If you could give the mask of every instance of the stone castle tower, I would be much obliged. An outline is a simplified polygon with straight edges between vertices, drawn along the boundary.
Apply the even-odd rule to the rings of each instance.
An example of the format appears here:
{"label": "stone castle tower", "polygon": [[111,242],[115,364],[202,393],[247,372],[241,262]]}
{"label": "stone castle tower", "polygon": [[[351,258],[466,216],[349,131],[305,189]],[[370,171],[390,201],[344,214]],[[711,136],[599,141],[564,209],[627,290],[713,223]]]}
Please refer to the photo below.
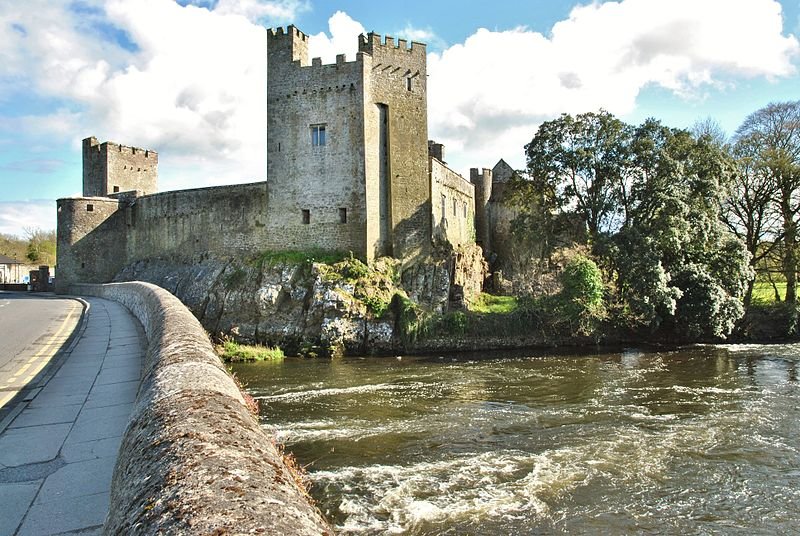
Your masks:
{"label": "stone castle tower", "polygon": [[354,61],[346,61],[345,55],[339,55],[335,64],[323,65],[319,58],[308,59],[308,36],[292,26],[270,30],[268,42],[268,179],[271,209],[295,216],[287,221],[287,231],[308,237],[308,244],[298,243],[297,247],[311,246],[331,240],[337,248],[361,252],[368,261],[383,254],[409,259],[425,252],[430,245],[431,227],[431,199],[428,163],[426,45],[382,38],[374,33],[359,37],[359,51]]}
{"label": "stone castle tower", "polygon": [[99,196],[103,197],[123,192],[137,192],[137,195],[145,195],[157,192],[158,156],[154,151],[120,145],[112,142],[99,143],[95,137],[90,137],[83,140],[82,144],[83,162],[83,196],[88,197]]}
{"label": "stone castle tower", "polygon": [[139,260],[156,258],[188,263],[209,256],[241,256],[267,251],[348,251],[366,261],[390,255],[410,263],[431,251],[433,243],[474,244],[475,186],[445,165],[442,145],[427,140],[427,82],[425,45],[371,34],[359,36],[357,57],[351,62],[340,54],[334,64],[323,65],[320,58],[308,59],[308,36],[292,26],[268,31],[267,181],[157,193],[158,154],[151,151],[88,138],[83,141],[83,196],[58,200],[58,243],[59,291],[66,291],[73,282],[109,282],[123,266]]}

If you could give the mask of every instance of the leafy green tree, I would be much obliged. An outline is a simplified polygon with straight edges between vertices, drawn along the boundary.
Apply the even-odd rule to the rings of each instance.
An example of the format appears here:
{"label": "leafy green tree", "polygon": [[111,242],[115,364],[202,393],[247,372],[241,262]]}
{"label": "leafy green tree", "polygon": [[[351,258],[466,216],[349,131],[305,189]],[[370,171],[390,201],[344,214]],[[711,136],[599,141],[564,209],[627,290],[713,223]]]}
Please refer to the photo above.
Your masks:
{"label": "leafy green tree", "polygon": [[587,113],[573,117],[565,113],[559,118],[542,124],[531,141],[525,148],[527,159],[527,169],[536,191],[557,208],[571,207],[584,218],[590,236],[593,240],[602,232],[615,228],[618,224],[620,209],[620,198],[625,196],[624,189],[628,151],[629,126],[602,109],[596,113]]}
{"label": "leafy green tree", "polygon": [[[710,123],[697,128],[697,135],[685,130],[668,128],[652,118],[635,127],[627,125],[605,112],[574,117],[566,115],[544,124],[526,147],[529,179],[516,187],[516,206],[540,206],[536,217],[517,221],[530,232],[552,232],[552,222],[573,212],[581,216],[588,227],[593,253],[611,283],[609,297],[620,326],[682,336],[689,339],[727,336],[743,313],[741,300],[752,277],[751,256],[743,242],[721,222],[721,209],[738,169],[721,135],[716,135]],[[562,306],[562,313],[569,318],[570,311]]]}
{"label": "leafy green tree", "polygon": [[649,119],[634,134],[633,151],[636,167],[629,224],[613,237],[609,257],[616,274],[620,296],[633,322],[654,329],[667,327],[688,338],[726,336],[744,312],[739,301],[750,278],[749,257],[742,243],[724,229],[720,221],[720,205],[734,172],[732,160],[723,148],[707,135],[697,138],[687,131],[667,128]]}
{"label": "leafy green tree", "polygon": [[578,255],[567,263],[561,276],[561,280],[563,285],[562,296],[567,305],[570,315],[578,316],[588,311],[592,312],[597,311],[603,307],[603,300],[604,288],[601,271],[593,260],[583,255]]}
{"label": "leafy green tree", "polygon": [[598,326],[608,317],[605,301],[605,287],[601,271],[595,262],[578,248],[565,250],[565,263],[559,274],[561,289],[558,293],[544,296],[534,301],[534,306],[540,319],[544,318],[549,326],[555,328],[558,333],[585,336],[596,334]]}
{"label": "leafy green tree", "polygon": [[28,242],[26,256],[29,261],[36,264],[43,264],[54,265],[56,258],[56,234],[54,230],[46,231],[36,228],[26,228],[25,232]]}
{"label": "leafy green tree", "polygon": [[782,267],[787,282],[786,301],[794,304],[797,298],[798,238],[798,217],[800,213],[800,100],[792,102],[772,103],[756,111],[746,118],[735,134],[736,142],[749,144],[752,149],[753,167],[769,181],[773,194],[772,199],[781,221],[781,243],[783,251]]}

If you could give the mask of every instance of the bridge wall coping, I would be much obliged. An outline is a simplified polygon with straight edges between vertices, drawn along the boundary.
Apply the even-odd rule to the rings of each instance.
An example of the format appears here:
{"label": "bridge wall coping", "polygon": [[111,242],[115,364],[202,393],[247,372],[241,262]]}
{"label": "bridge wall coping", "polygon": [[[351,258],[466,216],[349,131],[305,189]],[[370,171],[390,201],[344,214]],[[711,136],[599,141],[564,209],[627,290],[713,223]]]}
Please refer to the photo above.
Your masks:
{"label": "bridge wall coping", "polygon": [[113,476],[109,511],[104,530],[106,534],[249,534],[258,533],[291,535],[332,534],[331,529],[305,493],[297,484],[274,440],[264,431],[245,405],[241,392],[224,367],[201,324],[178,299],[158,286],[141,282],[100,284],[75,284],[70,293],[100,297],[122,303],[141,322],[148,340],[143,378],[129,423],[123,438]]}

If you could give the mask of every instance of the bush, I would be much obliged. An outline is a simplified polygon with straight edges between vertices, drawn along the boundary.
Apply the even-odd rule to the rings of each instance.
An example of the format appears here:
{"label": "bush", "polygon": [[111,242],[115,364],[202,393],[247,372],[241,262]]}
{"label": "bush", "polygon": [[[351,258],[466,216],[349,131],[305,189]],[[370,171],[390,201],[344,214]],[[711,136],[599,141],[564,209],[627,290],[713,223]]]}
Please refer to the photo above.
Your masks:
{"label": "bush", "polygon": [[505,314],[513,312],[518,308],[519,304],[518,298],[513,296],[497,296],[485,293],[481,293],[477,299],[469,307],[471,312],[486,314]]}
{"label": "bush", "polygon": [[729,295],[716,279],[702,266],[690,264],[676,275],[675,282],[682,290],[682,295],[678,302],[675,317],[676,329],[679,335],[690,340],[713,338],[723,338],[732,332],[736,323],[744,314],[743,306],[737,297]]}
{"label": "bush", "polygon": [[604,300],[604,287],[601,272],[595,262],[582,254],[578,254],[568,261],[560,277],[562,285],[562,289],[558,294],[540,299],[537,308],[541,311],[540,315],[545,318],[549,318],[551,323],[557,328],[561,325],[566,325],[570,335],[589,335],[595,333],[601,321],[605,320],[607,315]]}
{"label": "bush", "polygon": [[223,360],[227,362],[235,362],[256,361],[279,360],[284,359],[284,353],[279,347],[268,347],[260,345],[246,345],[237,343],[231,340],[224,340],[221,346],[218,346],[218,352]]}
{"label": "bush", "polygon": [[561,276],[563,288],[562,295],[571,309],[570,314],[581,314],[585,311],[592,310],[602,307],[604,287],[600,270],[592,260],[582,255],[578,255],[568,262]]}
{"label": "bush", "polygon": [[443,322],[445,330],[448,334],[455,335],[463,335],[467,332],[469,324],[469,319],[466,313],[462,311],[455,311],[445,315],[443,318]]}

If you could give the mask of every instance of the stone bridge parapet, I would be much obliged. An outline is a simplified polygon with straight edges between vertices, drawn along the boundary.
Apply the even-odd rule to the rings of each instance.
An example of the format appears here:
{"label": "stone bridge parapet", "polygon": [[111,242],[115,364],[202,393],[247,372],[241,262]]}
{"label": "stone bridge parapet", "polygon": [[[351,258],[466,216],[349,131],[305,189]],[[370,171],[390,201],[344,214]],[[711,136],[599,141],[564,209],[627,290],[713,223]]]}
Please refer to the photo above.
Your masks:
{"label": "stone bridge parapet", "polygon": [[272,534],[293,535],[332,534],[331,529],[298,485],[278,449],[246,407],[241,392],[222,364],[202,326],[180,301],[164,289],[148,283],[132,282],[98,285],[72,285],[72,294],[96,296],[122,303],[140,320],[148,340],[142,383],[120,449],[113,477],[109,512],[104,534]]}

